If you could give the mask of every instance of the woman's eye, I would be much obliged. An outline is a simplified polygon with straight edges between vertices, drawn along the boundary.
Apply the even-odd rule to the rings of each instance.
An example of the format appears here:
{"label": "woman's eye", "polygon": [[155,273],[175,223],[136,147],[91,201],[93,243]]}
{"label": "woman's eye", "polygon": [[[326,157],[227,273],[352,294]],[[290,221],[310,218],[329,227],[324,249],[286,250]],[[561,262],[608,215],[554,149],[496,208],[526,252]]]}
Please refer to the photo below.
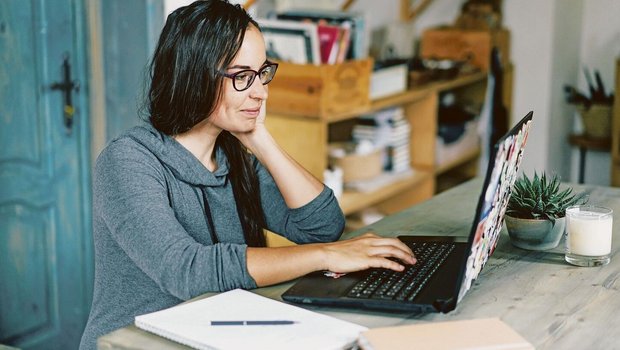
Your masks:
{"label": "woman's eye", "polygon": [[271,67],[266,67],[260,71],[260,74],[261,78],[269,76],[271,73]]}
{"label": "woman's eye", "polygon": [[242,72],[235,75],[235,80],[238,82],[244,82],[248,80],[250,75],[248,72]]}

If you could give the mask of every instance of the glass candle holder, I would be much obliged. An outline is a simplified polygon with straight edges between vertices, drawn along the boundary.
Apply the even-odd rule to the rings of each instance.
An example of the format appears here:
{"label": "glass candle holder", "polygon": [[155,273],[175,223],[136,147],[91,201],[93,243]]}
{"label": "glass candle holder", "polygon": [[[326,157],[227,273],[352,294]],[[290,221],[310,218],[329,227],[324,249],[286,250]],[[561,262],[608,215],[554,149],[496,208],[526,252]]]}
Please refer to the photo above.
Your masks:
{"label": "glass candle holder", "polygon": [[566,213],[566,243],[565,260],[571,264],[579,266],[599,266],[608,264],[610,259],[612,236],[613,215],[613,210],[605,207],[589,205],[578,205],[567,208]]}

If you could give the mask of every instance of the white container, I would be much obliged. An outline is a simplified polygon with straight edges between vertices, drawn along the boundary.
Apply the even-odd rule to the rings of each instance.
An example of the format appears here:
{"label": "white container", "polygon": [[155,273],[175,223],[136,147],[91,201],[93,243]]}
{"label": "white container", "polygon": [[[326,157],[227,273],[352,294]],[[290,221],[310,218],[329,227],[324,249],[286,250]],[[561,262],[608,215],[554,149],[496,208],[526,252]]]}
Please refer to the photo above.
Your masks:
{"label": "white container", "polygon": [[372,100],[381,98],[403,92],[407,90],[408,68],[407,64],[400,64],[394,66],[386,67],[372,72],[370,79],[369,98]]}
{"label": "white container", "polygon": [[572,264],[580,266],[598,266],[607,264],[610,258],[612,238],[613,215],[613,210],[609,208],[589,205],[580,205],[569,207],[566,211],[566,251],[565,260]]}

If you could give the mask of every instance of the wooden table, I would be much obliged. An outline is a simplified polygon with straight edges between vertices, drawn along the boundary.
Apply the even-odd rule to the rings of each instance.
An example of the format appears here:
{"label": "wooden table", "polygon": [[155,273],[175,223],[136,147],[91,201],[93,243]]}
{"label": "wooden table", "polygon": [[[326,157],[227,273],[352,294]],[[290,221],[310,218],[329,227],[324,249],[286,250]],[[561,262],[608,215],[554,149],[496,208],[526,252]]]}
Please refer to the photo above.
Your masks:
{"label": "wooden table", "polygon": [[[577,191],[584,190],[590,194],[590,203],[611,207],[614,211],[615,221],[611,263],[602,267],[578,267],[570,265],[563,260],[563,240],[558,247],[550,251],[538,252],[522,250],[511,245],[504,228],[497,248],[471,289],[454,311],[447,314],[428,314],[394,315],[389,313],[314,307],[308,308],[372,328],[416,323],[494,317],[499,317],[533,344],[538,349],[620,349],[620,292],[620,257],[618,253],[620,246],[620,231],[618,222],[620,210],[620,188],[578,185],[572,185]],[[481,184],[481,179],[475,179],[439,195],[428,201],[391,216],[371,226],[377,233],[387,236],[407,233],[411,227],[418,234],[466,235],[471,224]],[[182,346],[138,329],[132,325],[107,334],[99,339],[99,349],[188,349]],[[280,300],[280,294],[292,284],[285,284],[254,290],[259,294]],[[344,236],[349,237],[363,232],[359,230]]]}

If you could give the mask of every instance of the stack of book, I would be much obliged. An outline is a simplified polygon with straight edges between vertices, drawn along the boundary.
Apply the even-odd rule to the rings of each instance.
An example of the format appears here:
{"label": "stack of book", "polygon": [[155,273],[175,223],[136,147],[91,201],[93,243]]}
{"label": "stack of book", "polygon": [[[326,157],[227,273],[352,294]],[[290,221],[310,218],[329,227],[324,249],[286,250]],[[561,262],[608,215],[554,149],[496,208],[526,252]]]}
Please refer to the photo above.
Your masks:
{"label": "stack of book", "polygon": [[364,17],[360,14],[340,11],[312,10],[288,10],[258,21],[265,39],[268,58],[299,64],[331,64],[340,63],[348,59],[361,59],[367,56],[367,49]]}
{"label": "stack of book", "polygon": [[381,148],[385,149],[385,155],[383,161],[384,170],[394,173],[406,172],[410,170],[410,125],[404,115],[404,110],[400,107],[394,107],[377,112],[373,114],[365,115],[358,118],[358,123],[353,127],[352,136],[355,142],[370,141],[377,148]]}

